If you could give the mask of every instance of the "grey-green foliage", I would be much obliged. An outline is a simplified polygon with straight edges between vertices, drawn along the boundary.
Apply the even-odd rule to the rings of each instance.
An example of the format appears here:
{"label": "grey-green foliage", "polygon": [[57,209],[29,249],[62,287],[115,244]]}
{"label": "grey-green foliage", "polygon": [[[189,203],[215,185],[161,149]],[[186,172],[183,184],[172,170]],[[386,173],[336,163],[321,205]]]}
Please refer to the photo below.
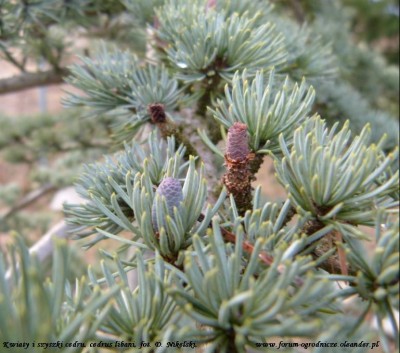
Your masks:
{"label": "grey-green foliage", "polygon": [[[34,351],[38,348],[32,348],[32,343],[47,342],[72,342],[76,340],[82,342],[94,338],[96,330],[102,317],[106,314],[109,308],[107,304],[119,288],[115,284],[108,291],[90,290],[88,282],[83,278],[76,281],[73,289],[67,278],[69,256],[67,247],[64,241],[56,241],[53,259],[52,271],[47,278],[42,266],[34,256],[30,255],[28,249],[20,236],[16,236],[14,244],[5,252],[0,252],[0,335],[2,342],[26,342],[30,344],[29,350]],[[64,348],[64,352],[79,352],[81,348]],[[20,348],[11,348],[10,352],[20,352]],[[92,315],[97,312],[98,316]]]}
{"label": "grey-green foliage", "polygon": [[[395,98],[400,92],[399,86],[400,82],[399,77],[399,68],[393,65],[388,65],[382,56],[375,52],[364,46],[358,46],[358,50],[355,54],[355,63],[353,66],[357,65],[357,70],[354,74],[351,80],[360,91],[363,96],[370,100],[376,105],[383,107],[385,106],[379,102],[382,92],[385,92],[389,99]],[[378,75],[366,75],[366,72],[376,72]]]}
{"label": "grey-green foliage", "polygon": [[[116,215],[123,215],[125,219],[133,221],[134,215],[131,200],[131,195],[126,196],[127,188],[132,186],[135,180],[136,173],[146,171],[151,183],[158,184],[166,174],[177,177],[185,167],[183,161],[184,148],[180,146],[176,147],[174,138],[168,139],[167,143],[158,140],[157,133],[152,133],[146,146],[142,146],[138,143],[133,143],[132,146],[126,145],[125,152],[119,153],[116,158],[106,157],[105,163],[97,163],[86,167],[86,171],[80,178],[77,191],[87,202],[83,204],[65,205],[65,211],[73,228],[74,233],[81,237],[85,237],[98,233],[98,229],[116,234],[127,227],[127,223],[120,220]],[[90,245],[105,237],[98,234]]]}
{"label": "grey-green foliage", "polygon": [[[157,251],[166,260],[183,266],[184,272],[173,270],[171,266],[162,265],[161,257],[155,262],[172,272],[166,289],[152,284],[162,283],[144,270],[142,259],[118,260],[118,276],[126,282],[126,272],[136,267],[141,278],[151,276],[137,288],[137,294],[146,291],[147,296],[130,296],[127,287],[124,291],[131,305],[122,296],[116,309],[112,309],[113,315],[103,321],[105,333],[129,335],[133,326],[137,339],[144,337],[150,340],[193,339],[199,344],[209,342],[207,349],[212,352],[216,347],[228,352],[234,349],[241,351],[273,336],[302,336],[311,337],[320,332],[331,335],[330,327],[337,327],[337,321],[343,319],[336,311],[333,298],[350,296],[357,292],[358,288],[333,291],[328,282],[343,278],[315,274],[315,262],[297,255],[311,244],[304,238],[298,238],[293,231],[293,225],[284,230],[284,221],[291,203],[287,202],[279,213],[277,205],[261,204],[258,190],[253,201],[254,209],[248,211],[243,219],[237,217],[237,211],[230,217],[226,217],[223,226],[215,218],[212,229],[204,232],[211,219],[204,220],[188,233],[179,228],[190,215],[195,222],[199,214],[193,211],[188,200],[198,200],[198,181],[192,159],[186,179],[188,194],[183,197],[187,205],[181,208],[190,212],[177,213],[178,209],[174,208],[174,218],[170,217],[170,209],[158,199],[158,218],[166,220],[166,225],[162,227],[159,238],[154,232],[151,212],[154,205],[154,187],[145,168],[136,175],[134,184],[128,181],[126,191],[118,190],[121,195],[132,196],[133,209],[140,220],[131,231],[139,235],[133,242],[106,232],[100,233],[122,242]],[[166,291],[167,301],[172,300],[169,305],[177,305],[173,316],[169,310],[167,316],[172,321],[160,323],[161,317],[145,316],[157,333],[149,333],[150,326],[136,323],[143,311],[134,311],[129,316],[123,308],[157,308],[161,311],[167,310],[162,301],[150,301],[152,290]],[[385,241],[390,241],[390,249],[394,252],[385,266],[390,287],[388,293],[394,294],[397,282],[390,284],[396,269],[393,265],[397,255],[394,233],[388,232]],[[321,121],[314,117],[305,125],[304,129],[319,123],[322,128],[313,130],[320,141],[325,138],[340,150],[340,135],[328,136]],[[234,249],[223,242],[221,227],[231,226],[236,238],[236,245]],[[258,261],[265,248],[275,256],[271,265],[265,267]],[[254,250],[250,256],[243,252],[243,237],[254,243]],[[314,242],[333,228],[327,228],[313,235]],[[103,269],[106,281],[110,284],[114,283],[111,273]],[[357,283],[364,277],[347,276],[343,279]],[[356,249],[351,238],[360,236],[356,234],[349,238],[347,249]],[[209,328],[203,332],[195,327],[195,321]],[[185,317],[186,324],[181,326],[174,315]],[[351,264],[361,263],[352,255],[349,259]],[[380,316],[389,309],[385,307],[378,310]],[[120,222],[124,222],[124,216],[117,213]],[[343,228],[343,235],[354,229]],[[202,202],[196,201],[200,211],[203,207]],[[219,201],[211,215],[222,205]],[[183,236],[186,242],[177,242]],[[118,210],[119,205],[113,204],[114,209]],[[346,136],[347,127],[341,133]],[[333,316],[328,321],[326,316]],[[340,334],[348,335],[348,331]]]}
{"label": "grey-green foliage", "polygon": [[[367,46],[362,42],[355,45],[350,36],[352,23],[351,21],[355,14],[351,8],[340,6],[340,4],[334,2],[323,0],[314,4],[314,13],[315,17],[311,25],[314,30],[319,33],[324,40],[331,42],[333,49],[334,55],[337,56],[340,70],[348,81],[365,97],[376,106],[377,101],[382,99],[382,93],[391,97],[398,95],[399,89],[399,81],[398,67],[392,65],[388,65],[383,56],[376,50]],[[370,75],[369,72],[374,72],[374,75]]]}
{"label": "grey-green foliage", "polygon": [[262,150],[277,152],[279,148],[278,136],[282,133],[286,136],[290,136],[294,126],[299,126],[304,120],[311,109],[315,93],[312,87],[307,87],[304,81],[300,86],[296,84],[291,88],[287,77],[283,85],[274,84],[274,72],[270,73],[268,79],[264,78],[265,73],[262,71],[257,71],[254,80],[249,77],[247,70],[244,70],[241,75],[238,71],[233,78],[231,86],[225,85],[225,100],[217,100],[216,109],[210,109],[215,119],[225,127],[228,128],[235,122],[246,123],[250,138],[249,145],[254,152],[259,152]]}
{"label": "grey-green foliage", "polygon": [[[312,349],[312,353],[341,353],[345,349],[351,349],[352,352],[357,353],[363,353],[368,352],[372,348],[362,345],[358,346],[354,345],[355,342],[360,343],[360,342],[367,343],[378,342],[377,336],[370,332],[368,330],[365,326],[355,333],[354,332],[354,326],[358,323],[351,319],[342,318],[342,320],[336,320],[328,321],[327,325],[330,325],[330,330],[321,334],[314,342],[308,342],[307,349]],[[352,347],[341,348],[339,344],[335,347],[321,344],[322,343],[341,342],[346,342],[354,344]]]}
{"label": "grey-green foliage", "polygon": [[[316,262],[302,256],[334,228],[330,224],[308,237],[300,235],[305,220],[286,226],[286,217],[292,201],[298,208],[301,218],[310,219],[307,213],[303,214],[299,208],[304,203],[305,211],[310,195],[290,196],[280,212],[276,204],[262,204],[259,189],[254,196],[253,209],[248,211],[243,218],[238,216],[233,202],[230,213],[222,209],[223,193],[214,208],[209,205],[202,220],[200,214],[205,208],[205,185],[201,169],[197,173],[193,157],[186,172],[181,175],[184,180],[182,206],[170,209],[162,196],[155,196],[156,185],[152,181],[147,163],[136,173],[133,182],[127,169],[119,177],[125,175],[126,185],[105,192],[114,192],[131,205],[137,220],[133,223],[120,212],[121,208],[111,195],[112,202],[104,215],[132,234],[130,239],[96,228],[101,234],[126,244],[157,252],[162,258],[157,258],[156,263],[164,266],[171,276],[166,287],[152,286],[161,280],[152,278],[152,271],[146,275],[141,258],[124,260],[121,254],[117,256],[119,277],[126,278],[125,272],[137,268],[140,278],[150,276],[136,291],[165,291],[176,307],[174,315],[169,312],[170,323],[162,322],[154,316],[148,316],[147,321],[156,332],[142,331],[151,327],[136,323],[141,316],[124,314],[123,307],[157,307],[159,311],[167,310],[162,301],[155,303],[145,300],[152,295],[127,296],[129,299],[119,300],[119,309],[113,309],[111,322],[104,320],[105,331],[129,336],[128,321],[139,332],[137,337],[164,341],[168,339],[193,339],[199,344],[210,343],[204,348],[211,352],[217,347],[228,352],[234,349],[242,351],[275,336],[303,336],[314,339],[322,332],[327,337],[343,318],[334,299],[350,297],[357,293],[367,300],[381,300],[383,292],[392,298],[384,307],[374,310],[381,320],[392,313],[392,301],[397,294],[396,283],[391,281],[396,274],[394,263],[398,255],[394,233],[390,231],[377,241],[379,245],[388,242],[390,251],[384,264],[380,260],[384,255],[378,250],[372,265],[365,265],[359,274],[348,276],[324,274],[315,267],[332,253],[332,249]],[[391,157],[385,157],[379,147],[367,143],[368,129],[351,143],[347,125],[340,131],[328,130],[322,120],[314,116],[298,128],[293,139],[292,160],[281,134],[282,166],[289,157],[294,167],[304,161],[295,159],[298,153],[303,156],[313,154],[302,150],[306,147],[315,155],[314,159],[319,162],[329,157],[334,159],[331,169],[305,161],[303,167],[316,168],[334,179],[347,174],[341,168],[351,157],[351,165],[366,158],[369,162],[357,169],[360,181],[351,185],[364,185],[364,193],[340,194],[345,198],[362,198],[346,207],[371,209],[371,199],[364,195],[372,193],[378,198],[386,198],[398,175],[386,176],[381,181],[382,175],[389,166]],[[347,241],[343,245],[351,267],[359,269],[365,255],[361,252],[351,251],[357,244],[355,239],[366,239],[352,226],[341,222],[352,212],[340,214],[344,206],[338,202],[335,224]],[[365,289],[376,281],[367,268],[379,265],[376,273],[382,269],[382,289],[371,297]],[[330,281],[348,280],[355,286],[333,290]],[[223,235],[227,228],[236,238],[235,248],[223,242]],[[362,223],[370,223],[374,213],[360,212],[358,216]],[[161,168],[158,182],[169,176],[178,177],[173,173]],[[244,251],[244,240],[253,244],[254,248],[250,256]],[[302,171],[293,175],[287,171],[286,176],[292,175],[291,183],[296,186],[294,177],[312,175]],[[154,229],[154,204],[159,225],[166,221],[157,233]],[[103,271],[108,284],[114,283],[110,272]],[[268,266],[259,260],[272,255],[271,262]],[[87,220],[75,218],[75,222],[88,226]],[[340,333],[347,338],[354,326]],[[175,315],[184,319],[185,325],[180,325]],[[324,222],[323,215],[316,214],[318,220]],[[367,306],[358,315],[362,318]],[[196,322],[206,328],[196,328]],[[173,165],[170,157],[169,168]],[[340,181],[340,185],[350,186]]]}
{"label": "grey-green foliage", "polygon": [[[107,149],[110,141],[107,131],[111,121],[105,116],[98,116],[94,119],[85,119],[81,121],[76,119],[77,110],[72,110],[53,115],[47,114],[39,114],[32,116],[21,116],[13,119],[8,116],[0,116],[0,123],[2,127],[0,134],[0,151],[6,160],[13,163],[27,162],[32,163],[40,159],[49,159],[47,164],[35,165],[32,171],[32,175],[35,180],[42,184],[49,182],[58,186],[71,185],[76,174],[80,172],[82,162],[88,159],[97,158]],[[60,158],[54,161],[50,157],[56,153]]]}
{"label": "grey-green foliage", "polygon": [[277,30],[283,34],[285,39],[284,43],[288,53],[287,61],[282,70],[288,74],[293,80],[300,80],[305,76],[310,82],[319,81],[325,81],[338,76],[338,64],[336,56],[333,52],[331,42],[316,34],[313,28],[305,24],[299,25],[286,17],[271,13],[266,15],[266,18],[276,24]]}
{"label": "grey-green foliage", "polygon": [[185,313],[201,324],[209,327],[202,337],[202,341],[212,343],[205,350],[212,353],[216,348],[223,352],[231,352],[233,347],[240,352],[245,351],[245,347],[256,347],[255,344],[276,336],[295,337],[311,335],[323,326],[319,312],[333,301],[334,295],[328,293],[331,289],[327,286],[328,282],[317,280],[310,274],[300,288],[292,287],[296,276],[306,273],[310,266],[309,260],[299,258],[295,261],[282,261],[282,252],[267,269],[259,269],[258,256],[261,248],[262,238],[258,238],[255,244],[255,249],[249,259],[243,260],[244,255],[242,245],[244,233],[236,233],[236,244],[234,248],[224,243],[218,222],[214,220],[212,229],[208,233],[210,246],[208,246],[196,235],[193,240],[193,251],[188,252],[185,257],[185,274],[189,287],[184,287],[178,283],[169,290]]}
{"label": "grey-green foliage", "polygon": [[[367,301],[369,306],[377,313],[379,328],[382,332],[382,321],[385,316],[389,318],[395,337],[398,335],[398,327],[396,321],[396,314],[393,309],[399,310],[399,268],[398,264],[400,255],[399,250],[399,239],[398,235],[399,225],[399,220],[383,214],[379,214],[377,218],[375,229],[375,236],[376,246],[373,252],[371,259],[367,259],[362,248],[355,246],[350,242],[349,261],[355,265],[359,271],[356,279],[354,287],[361,297]],[[349,229],[350,234],[353,231]]]}
{"label": "grey-green foliage", "polygon": [[246,68],[250,74],[254,74],[257,69],[283,65],[286,55],[283,43],[283,37],[275,31],[274,27],[270,22],[256,26],[257,15],[250,19],[246,16],[241,16],[235,13],[228,17],[224,12],[219,13],[212,7],[207,8],[204,1],[198,1],[195,5],[188,3],[184,4],[180,1],[172,0],[158,10],[160,25],[158,35],[167,45],[166,51],[170,61],[180,72],[180,77],[186,82],[206,80],[211,78],[215,75],[219,76],[226,80],[231,79],[235,71]]}
{"label": "grey-green foliage", "polygon": [[[350,265],[357,269],[356,275],[349,276],[339,275],[327,275],[333,280],[350,281],[351,287],[339,294],[345,298],[349,298],[357,294],[352,303],[357,309],[358,321],[346,320],[346,326],[336,327],[322,334],[319,339],[331,336],[340,341],[362,335],[371,337],[370,341],[379,341],[381,349],[385,352],[391,352],[391,343],[384,331],[384,323],[386,319],[391,335],[398,338],[398,325],[396,321],[396,310],[398,310],[399,294],[399,271],[398,260],[400,255],[399,250],[399,222],[398,215],[394,216],[390,213],[383,212],[379,209],[376,219],[374,240],[376,241],[376,245],[371,254],[367,248],[355,240],[356,237],[367,236],[354,227],[342,227],[341,232],[346,237],[346,241],[343,245],[347,255],[347,259]],[[378,328],[375,332],[362,325],[368,313],[374,313]],[[338,337],[334,336],[337,331]]]}
{"label": "grey-green foliage", "polygon": [[[190,246],[194,234],[204,234],[208,224],[218,209],[224,198],[225,194],[223,192],[215,205],[206,205],[207,189],[206,181],[203,175],[204,173],[202,166],[198,172],[195,167],[194,157],[190,157],[189,166],[184,179],[185,181],[182,187],[183,199],[179,207],[170,208],[164,196],[159,193],[155,193],[151,182],[146,171],[142,174],[136,174],[134,183],[130,186],[127,189],[131,204],[136,217],[138,228],[135,232],[148,248],[152,250],[156,250],[164,257],[168,259],[177,259],[181,253],[181,250]],[[197,223],[203,210],[205,211],[204,219]],[[158,231],[154,227],[155,219],[159,227]]]}
{"label": "grey-green foliage", "polygon": [[[297,225],[295,226],[286,224],[286,220],[291,207],[293,207],[290,200],[286,200],[284,204],[280,206],[276,203],[270,202],[263,203],[260,199],[261,191],[260,187],[256,189],[253,199],[253,209],[246,212],[243,218],[235,217],[235,221],[232,227],[234,234],[244,233],[246,235],[246,239],[252,243],[254,243],[261,238],[263,239],[263,244],[262,248],[267,250],[272,253],[283,243],[291,242],[296,234]],[[232,209],[235,209],[235,205],[232,203]]]}
{"label": "grey-green foliage", "polygon": [[332,82],[318,82],[316,88],[319,92],[317,101],[320,107],[320,111],[324,117],[326,112],[329,112],[328,119],[332,125],[337,121],[342,122],[349,120],[353,133],[359,133],[367,122],[371,125],[371,137],[373,141],[377,143],[385,133],[388,137],[384,143],[384,148],[389,151],[399,144],[399,121],[388,113],[371,108],[367,100],[360,95],[350,84],[336,81]]}
{"label": "grey-green foliage", "polygon": [[115,49],[111,52],[103,45],[96,55],[94,59],[82,57],[82,65],[75,64],[71,68],[71,76],[67,81],[86,93],[84,97],[71,93],[66,100],[67,106],[86,106],[91,107],[90,113],[94,114],[105,113],[118,108],[123,108],[138,114],[141,119],[147,114],[146,109],[148,104],[156,102],[165,104],[168,110],[175,108],[179,97],[179,93],[176,80],[169,77],[164,67],[152,65],[143,65],[134,54]]}
{"label": "grey-green foliage", "polygon": [[21,191],[19,186],[15,183],[9,183],[11,184],[3,185],[0,188],[0,198],[2,206],[12,204],[20,197]]}
{"label": "grey-green foliage", "polygon": [[[8,208],[0,212],[0,227],[5,233],[12,229],[24,234],[29,234],[35,231],[44,233],[51,222],[52,215],[46,210],[39,207],[30,210],[30,217],[22,210],[18,212],[13,212],[13,207],[25,199],[24,192],[33,194],[37,191],[30,189],[40,186],[43,190],[62,188],[73,184],[77,176],[82,172],[82,162],[99,158],[108,148],[110,140],[107,131],[109,120],[103,116],[98,116],[94,119],[86,119],[79,121],[76,117],[77,111],[71,110],[52,115],[47,113],[36,114],[32,116],[21,116],[15,117],[0,115],[0,122],[1,127],[0,136],[0,159],[4,159],[6,163],[16,163],[16,166],[7,167],[7,164],[1,165],[0,169],[7,175],[15,168],[21,173],[18,164],[28,163],[30,169],[23,169],[33,183],[28,190],[24,190],[12,203],[8,203]],[[1,203],[4,205],[13,194],[7,193],[0,196]],[[6,185],[2,185],[1,189],[7,189]]]}
{"label": "grey-green foliage", "polygon": [[[62,65],[64,60],[67,56],[72,42],[68,34],[76,33],[77,29],[84,29],[85,33],[90,32],[91,27],[102,27],[104,16],[110,19],[119,15],[124,8],[119,0],[95,1],[83,0],[71,0],[67,1],[59,0],[37,0],[16,2],[0,1],[0,57],[8,61],[20,70],[24,71],[28,69],[27,65],[28,59],[39,60],[58,70]],[[21,54],[17,57],[12,49],[17,48]]]}
{"label": "grey-green foliage", "polygon": [[98,279],[91,269],[89,272],[89,277],[95,286],[104,282],[110,288],[117,286],[117,277],[120,282],[121,290],[117,292],[114,296],[115,305],[111,307],[99,326],[100,333],[110,335],[119,340],[124,340],[128,342],[136,342],[137,347],[141,341],[152,342],[168,338],[172,333],[169,328],[180,317],[176,313],[176,305],[166,291],[167,286],[170,280],[170,275],[166,269],[163,260],[158,256],[153,264],[144,262],[142,254],[137,252],[135,258],[135,266],[138,272],[138,287],[131,291],[128,278],[129,274],[124,267],[118,257],[113,258],[118,268],[116,274],[112,273],[109,267],[102,261],[102,271],[104,278]]}
{"label": "grey-green foliage", "polygon": [[399,113],[398,105],[399,79],[398,67],[388,65],[380,54],[371,48],[367,48],[362,43],[356,44],[351,38],[351,9],[341,6],[339,2],[325,1],[313,2],[315,18],[309,27],[315,32],[319,34],[324,42],[330,42],[332,46],[332,53],[336,58],[338,73],[334,81],[319,81],[313,82],[318,93],[317,100],[319,112],[333,125],[337,121],[350,120],[351,126],[354,133],[359,133],[366,123],[370,123],[372,127],[373,137],[376,143],[384,132],[389,135],[386,147],[388,151],[398,144],[398,135],[399,125],[397,117]]}
{"label": "grey-green foliage", "polygon": [[132,16],[134,20],[139,25],[143,25],[147,23],[152,23],[155,18],[155,9],[163,4],[166,0],[152,0],[146,1],[126,0],[122,0],[122,1],[126,8]]}
{"label": "grey-green foliage", "polygon": [[127,51],[123,52],[115,48],[111,52],[103,45],[96,53],[94,58],[81,58],[83,63],[71,65],[71,76],[66,80],[72,85],[82,90],[85,94],[69,93],[64,102],[67,107],[89,107],[87,114],[92,116],[100,114],[109,114],[113,113],[115,133],[119,141],[132,139],[141,127],[150,119],[147,109],[148,105],[154,103],[164,104],[166,110],[171,111],[176,108],[183,95],[176,79],[171,77],[164,66],[141,63],[135,55]]}
{"label": "grey-green foliage", "polygon": [[71,93],[66,101],[68,106],[78,106],[83,105],[91,107],[93,114],[104,113],[114,109],[120,105],[130,108],[129,95],[131,92],[131,78],[138,69],[138,60],[136,56],[128,52],[115,51],[109,54],[104,45],[97,54],[94,59],[82,57],[82,65],[73,64],[71,68],[72,76],[67,80],[70,84],[75,85],[85,93],[84,97]]}
{"label": "grey-green foliage", "polygon": [[308,121],[294,132],[293,145],[290,149],[282,134],[280,138],[281,148],[285,158],[276,163],[278,177],[286,188],[290,198],[301,213],[309,212],[311,216],[323,222],[338,221],[356,224],[374,224],[375,210],[387,197],[391,189],[397,185],[399,176],[397,172],[383,183],[376,183],[397,155],[398,150],[386,157],[383,153],[380,145],[368,145],[370,129],[367,125],[360,134],[350,141],[351,135],[347,122],[337,133],[338,123],[328,131],[325,123],[317,116]]}
{"label": "grey-green foliage", "polygon": [[250,17],[259,12],[265,15],[271,12],[274,6],[267,0],[216,0],[215,3],[215,7],[218,12],[224,12],[227,17],[231,15],[235,12],[241,15],[245,14]]}

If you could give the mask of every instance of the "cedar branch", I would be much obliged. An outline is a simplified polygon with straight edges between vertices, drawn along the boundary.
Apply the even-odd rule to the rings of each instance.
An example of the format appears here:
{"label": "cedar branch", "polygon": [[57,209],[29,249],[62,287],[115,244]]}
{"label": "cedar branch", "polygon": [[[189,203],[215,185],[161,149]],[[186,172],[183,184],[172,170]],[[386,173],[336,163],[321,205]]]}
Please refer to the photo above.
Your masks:
{"label": "cedar branch", "polygon": [[6,78],[0,80],[0,94],[5,94],[19,91],[39,86],[43,86],[63,83],[63,78],[70,73],[67,68],[60,68],[58,69],[51,69],[46,71],[30,72],[24,72],[18,75]]}

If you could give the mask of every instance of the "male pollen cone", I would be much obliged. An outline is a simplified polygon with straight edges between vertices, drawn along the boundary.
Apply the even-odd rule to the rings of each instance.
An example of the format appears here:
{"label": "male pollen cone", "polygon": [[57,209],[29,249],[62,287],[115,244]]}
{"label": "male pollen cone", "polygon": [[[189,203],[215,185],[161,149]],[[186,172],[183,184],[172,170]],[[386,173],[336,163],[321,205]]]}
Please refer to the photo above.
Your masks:
{"label": "male pollen cone", "polygon": [[229,128],[228,133],[226,151],[226,157],[232,161],[236,161],[240,162],[245,160],[248,156],[250,152],[248,145],[247,127],[244,123],[236,122]]}

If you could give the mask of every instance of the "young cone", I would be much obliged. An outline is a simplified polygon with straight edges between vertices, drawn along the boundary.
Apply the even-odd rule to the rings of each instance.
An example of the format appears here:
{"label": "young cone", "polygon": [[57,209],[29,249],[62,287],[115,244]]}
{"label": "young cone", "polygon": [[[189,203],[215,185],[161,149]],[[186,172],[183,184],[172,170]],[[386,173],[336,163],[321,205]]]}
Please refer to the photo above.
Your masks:
{"label": "young cone", "polygon": [[251,185],[252,175],[250,171],[250,152],[248,144],[247,126],[242,123],[236,122],[229,128],[226,148],[225,159],[226,172],[223,177],[223,182],[227,188],[228,192],[233,195],[240,215],[244,215],[247,210],[252,208],[252,189]]}
{"label": "young cone", "polygon": [[[168,210],[168,214],[174,219],[174,207],[180,208],[180,204],[183,199],[182,187],[179,180],[171,177],[166,177],[160,184],[157,189],[156,194],[166,197],[165,198]],[[157,219],[156,202],[154,201],[152,209],[152,217],[154,230],[158,232],[162,225],[158,225]]]}

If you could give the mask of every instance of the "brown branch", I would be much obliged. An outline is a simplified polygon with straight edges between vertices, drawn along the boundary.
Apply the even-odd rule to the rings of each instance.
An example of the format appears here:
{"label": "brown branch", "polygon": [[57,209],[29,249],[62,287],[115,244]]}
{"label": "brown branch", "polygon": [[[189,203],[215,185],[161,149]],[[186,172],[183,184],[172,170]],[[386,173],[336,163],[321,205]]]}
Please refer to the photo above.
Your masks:
{"label": "brown branch", "polygon": [[61,146],[63,145],[53,146],[54,148],[55,146],[56,151],[60,152],[79,151],[83,149],[81,148],[94,149],[107,149],[110,147],[109,144],[99,142],[95,142],[77,141],[80,144],[73,145],[69,145]]}
{"label": "brown branch", "polygon": [[36,201],[43,196],[50,192],[55,190],[56,188],[55,186],[50,184],[46,184],[37,190],[35,190],[31,192],[22,199],[15,205],[8,209],[4,214],[0,216],[0,220],[4,220],[9,217],[16,212],[30,205]]}
{"label": "brown branch", "polygon": [[52,84],[59,84],[63,82],[63,78],[70,72],[67,68],[61,68],[56,70],[52,69],[46,71],[30,72],[25,72],[8,78],[0,79],[0,94],[5,94],[19,91],[39,86],[51,85]]}

